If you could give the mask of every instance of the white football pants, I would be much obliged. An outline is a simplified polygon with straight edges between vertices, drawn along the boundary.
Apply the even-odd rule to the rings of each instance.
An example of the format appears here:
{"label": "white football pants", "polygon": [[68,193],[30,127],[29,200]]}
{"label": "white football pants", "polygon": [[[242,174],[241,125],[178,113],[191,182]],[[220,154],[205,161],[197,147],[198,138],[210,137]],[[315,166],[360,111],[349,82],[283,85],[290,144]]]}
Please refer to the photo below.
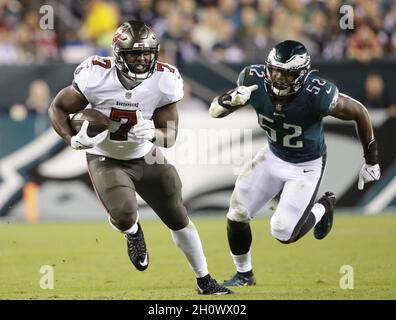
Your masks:
{"label": "white football pants", "polygon": [[245,165],[236,181],[234,190],[230,200],[230,208],[227,214],[227,218],[234,221],[247,223],[255,217],[261,208],[281,191],[282,191],[278,205],[270,221],[271,231],[272,235],[277,239],[281,241],[288,241],[297,234],[307,219],[309,215],[316,196],[325,167],[325,156],[314,160],[301,163],[292,163],[284,161],[273,154],[268,145],[258,152],[254,159]]}

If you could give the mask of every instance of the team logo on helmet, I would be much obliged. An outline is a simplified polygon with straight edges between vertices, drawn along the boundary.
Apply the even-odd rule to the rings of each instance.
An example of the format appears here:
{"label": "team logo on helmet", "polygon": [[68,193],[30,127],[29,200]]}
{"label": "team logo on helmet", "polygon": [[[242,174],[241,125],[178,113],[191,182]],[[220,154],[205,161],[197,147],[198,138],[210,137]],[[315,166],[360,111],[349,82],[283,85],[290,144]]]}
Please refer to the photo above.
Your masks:
{"label": "team logo on helmet", "polygon": [[117,29],[112,41],[114,43],[118,42],[118,40],[127,40],[127,37],[125,33],[128,29],[126,26],[122,25]]}

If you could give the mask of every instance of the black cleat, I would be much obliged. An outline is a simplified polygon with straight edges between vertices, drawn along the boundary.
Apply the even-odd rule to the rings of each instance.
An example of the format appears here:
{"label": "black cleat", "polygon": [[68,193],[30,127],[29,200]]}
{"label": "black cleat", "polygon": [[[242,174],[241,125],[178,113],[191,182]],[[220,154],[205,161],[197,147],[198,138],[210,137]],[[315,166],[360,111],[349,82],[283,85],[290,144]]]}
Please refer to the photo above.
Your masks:
{"label": "black cleat", "polygon": [[144,271],[148,267],[149,261],[149,255],[146,246],[142,229],[138,222],[138,231],[134,234],[124,234],[127,240],[127,244],[128,254],[131,261],[136,268],[140,271]]}
{"label": "black cleat", "polygon": [[251,286],[256,285],[256,280],[252,272],[251,275],[245,275],[241,273],[237,272],[232,278],[223,282],[223,285],[228,287],[229,286]]}
{"label": "black cleat", "polygon": [[336,200],[334,193],[330,192],[326,192],[318,201],[318,203],[320,203],[324,206],[326,211],[322,218],[316,225],[314,228],[314,237],[317,239],[321,239],[325,238],[330,231],[333,225],[334,207]]}
{"label": "black cleat", "polygon": [[197,287],[198,294],[207,295],[224,295],[234,293],[229,289],[227,288],[222,285],[218,284],[216,280],[214,279],[208,274],[208,275],[202,278],[197,279],[198,289]]}

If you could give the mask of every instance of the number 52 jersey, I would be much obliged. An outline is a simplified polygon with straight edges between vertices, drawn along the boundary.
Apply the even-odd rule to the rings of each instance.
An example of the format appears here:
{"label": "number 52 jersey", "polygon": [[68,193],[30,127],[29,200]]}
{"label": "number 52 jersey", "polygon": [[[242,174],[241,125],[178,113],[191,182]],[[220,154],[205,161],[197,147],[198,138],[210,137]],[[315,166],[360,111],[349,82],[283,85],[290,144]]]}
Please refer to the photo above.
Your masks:
{"label": "number 52 jersey", "polygon": [[183,81],[177,69],[169,64],[158,62],[154,73],[131,90],[124,87],[118,77],[114,57],[107,57],[91,56],[81,63],[74,72],[73,86],[83,94],[89,103],[87,107],[101,112],[111,120],[109,129],[110,133],[104,141],[93,148],[85,150],[90,154],[101,155],[121,160],[126,160],[144,157],[152,149],[152,143],[146,140],[136,138],[131,129],[137,122],[136,111],[140,110],[145,119],[151,119],[156,109],[178,101],[183,98]]}
{"label": "number 52 jersey", "polygon": [[287,162],[296,163],[304,162],[316,159],[322,156],[326,151],[322,118],[327,115],[335,107],[338,97],[338,88],[330,82],[322,79],[316,75],[310,73],[302,88],[291,101],[282,106],[274,104],[268,91],[264,79],[265,71],[265,65],[251,65],[244,68],[240,74],[238,80],[238,85],[250,86],[254,84],[258,85],[258,89],[252,92],[249,102],[257,112],[259,125],[266,131],[271,151],[278,157]]}

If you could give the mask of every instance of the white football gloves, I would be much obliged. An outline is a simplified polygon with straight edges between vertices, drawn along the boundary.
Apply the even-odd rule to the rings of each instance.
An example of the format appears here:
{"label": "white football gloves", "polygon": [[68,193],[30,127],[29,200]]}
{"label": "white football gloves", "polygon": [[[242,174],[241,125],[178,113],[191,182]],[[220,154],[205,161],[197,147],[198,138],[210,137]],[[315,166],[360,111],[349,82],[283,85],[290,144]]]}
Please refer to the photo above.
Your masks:
{"label": "white football gloves", "polygon": [[99,144],[105,140],[108,134],[109,130],[107,129],[99,134],[93,137],[89,137],[87,133],[87,130],[89,125],[89,121],[85,120],[83,123],[81,128],[79,132],[71,138],[71,147],[74,149],[79,150],[88,149],[93,147]]}
{"label": "white football gloves", "polygon": [[153,121],[144,119],[139,109],[136,112],[137,122],[137,124],[133,127],[132,132],[138,139],[143,139],[151,141],[154,139],[155,135],[155,127]]}
{"label": "white football gloves", "polygon": [[231,100],[223,100],[222,103],[226,105],[234,106],[238,106],[243,105],[249,100],[252,92],[258,89],[258,85],[252,85],[247,87],[245,86],[238,86],[231,94],[230,92]]}
{"label": "white football gloves", "polygon": [[380,177],[380,168],[379,164],[372,165],[364,163],[362,167],[359,174],[358,184],[358,188],[359,190],[363,190],[364,186],[364,184],[370,182],[374,181],[378,181]]}

